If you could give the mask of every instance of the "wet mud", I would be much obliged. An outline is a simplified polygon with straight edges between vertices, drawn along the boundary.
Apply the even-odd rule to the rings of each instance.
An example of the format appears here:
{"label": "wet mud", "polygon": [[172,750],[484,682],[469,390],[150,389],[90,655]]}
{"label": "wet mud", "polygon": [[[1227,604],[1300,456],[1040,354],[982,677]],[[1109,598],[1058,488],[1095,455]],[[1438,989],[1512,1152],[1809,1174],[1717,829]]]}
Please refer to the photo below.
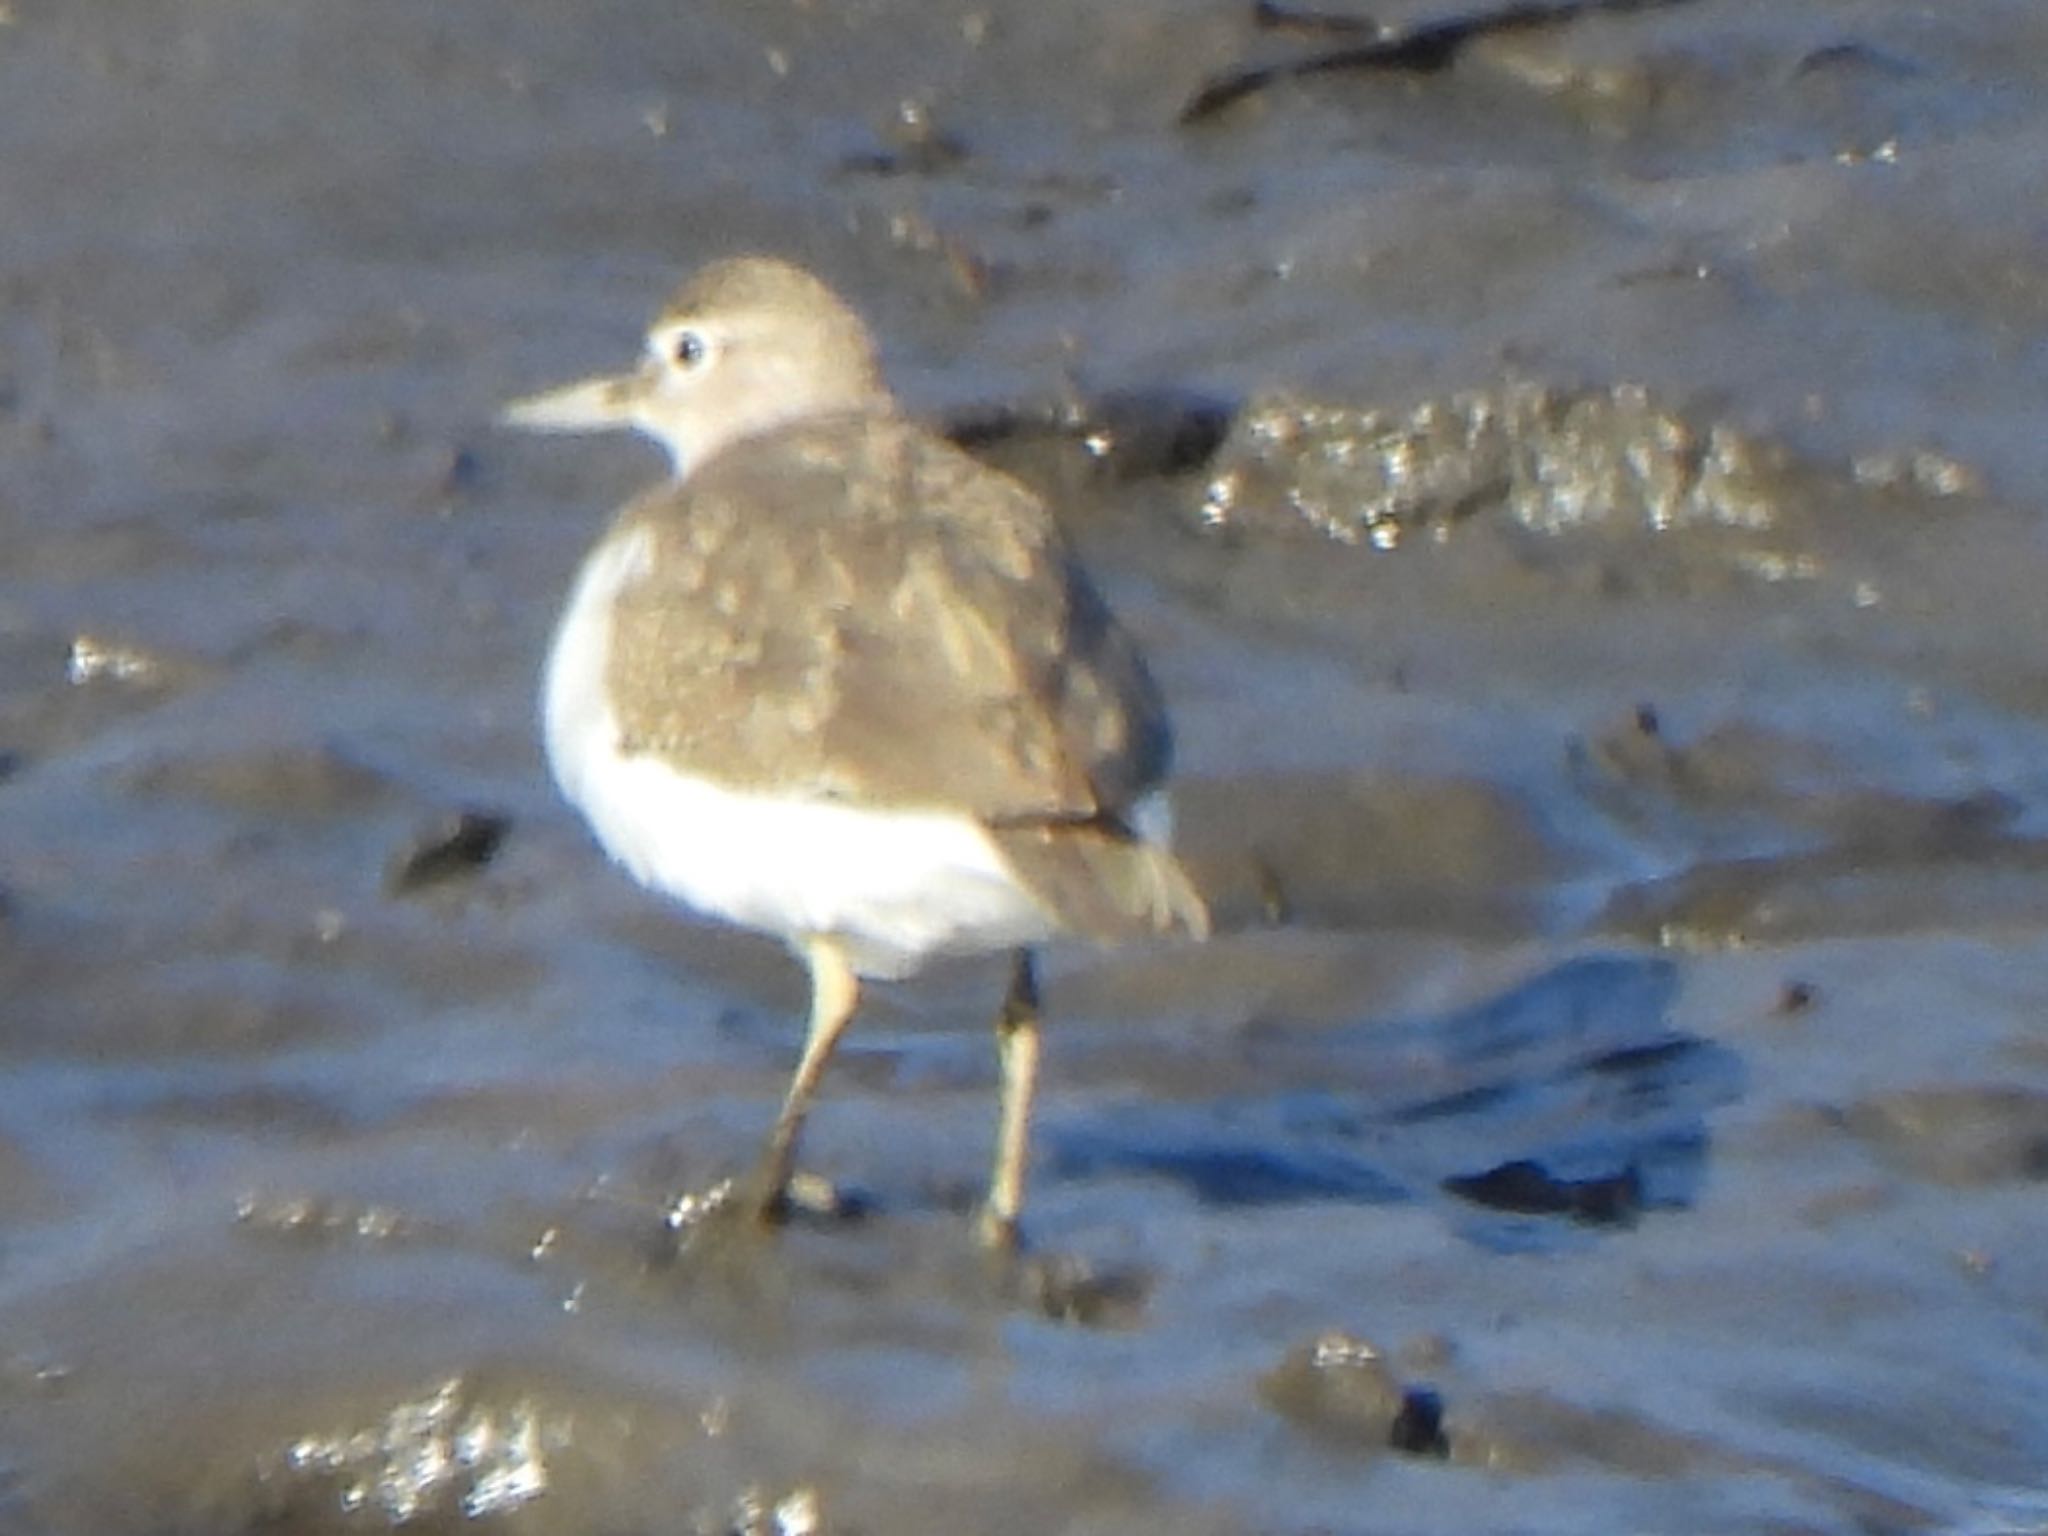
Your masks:
{"label": "wet mud", "polygon": [[[1116,6],[539,4],[518,0],[12,0],[0,13],[0,1106],[0,1531],[25,1533],[1103,1531],[2022,1532],[2048,1525],[2043,1179],[2048,1166],[2048,537],[2043,537],[2048,17],[2034,1],[1286,6],[1159,0]],[[801,1042],[802,972],[772,945],[667,911],[606,866],[546,783],[533,727],[537,666],[571,570],[612,506],[661,467],[644,447],[507,439],[490,425],[502,400],[616,361],[679,271],[748,248],[815,263],[874,320],[900,393],[969,446],[1048,491],[1152,659],[1179,726],[1178,837],[1223,929],[1207,944],[1048,954],[1046,1068],[1024,1251],[985,1255],[969,1220],[994,1135],[996,962],[881,990],[834,1066],[805,1150],[816,1197],[775,1235],[736,1220],[725,1194],[754,1158]]]}

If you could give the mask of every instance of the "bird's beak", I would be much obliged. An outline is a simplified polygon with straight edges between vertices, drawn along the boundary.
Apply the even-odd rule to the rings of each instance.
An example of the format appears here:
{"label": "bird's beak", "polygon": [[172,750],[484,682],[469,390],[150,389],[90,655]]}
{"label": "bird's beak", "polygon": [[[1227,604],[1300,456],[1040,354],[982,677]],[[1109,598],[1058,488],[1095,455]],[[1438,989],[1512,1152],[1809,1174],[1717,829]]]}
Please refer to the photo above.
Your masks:
{"label": "bird's beak", "polygon": [[550,433],[588,432],[631,428],[637,424],[640,403],[649,395],[655,381],[650,369],[628,374],[593,378],[511,402],[500,412],[499,423],[516,429]]}

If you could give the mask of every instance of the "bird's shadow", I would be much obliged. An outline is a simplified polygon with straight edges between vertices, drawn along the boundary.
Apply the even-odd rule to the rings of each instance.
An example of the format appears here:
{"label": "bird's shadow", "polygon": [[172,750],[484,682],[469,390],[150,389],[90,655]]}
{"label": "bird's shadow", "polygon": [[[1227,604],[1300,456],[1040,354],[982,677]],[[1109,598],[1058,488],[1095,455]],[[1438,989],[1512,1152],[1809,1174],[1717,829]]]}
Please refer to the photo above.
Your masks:
{"label": "bird's shadow", "polygon": [[1248,1207],[1311,1202],[1382,1204],[1449,1197],[1463,1235],[1489,1248],[1534,1248],[1631,1225],[1645,1212],[1686,1208],[1706,1173],[1710,1112],[1742,1094],[1746,1074],[1737,1052],[1673,1026],[1669,1013],[1678,989],[1677,967],[1662,957],[1595,956],[1572,959],[1473,1007],[1437,1017],[1360,1021],[1335,1027],[1254,1026],[1245,1037],[1240,1076],[1270,1087],[1207,1102],[1132,1103],[1051,1124],[1042,1130],[1042,1165],[1051,1178],[1079,1180],[1136,1174],[1177,1183],[1207,1207]]}

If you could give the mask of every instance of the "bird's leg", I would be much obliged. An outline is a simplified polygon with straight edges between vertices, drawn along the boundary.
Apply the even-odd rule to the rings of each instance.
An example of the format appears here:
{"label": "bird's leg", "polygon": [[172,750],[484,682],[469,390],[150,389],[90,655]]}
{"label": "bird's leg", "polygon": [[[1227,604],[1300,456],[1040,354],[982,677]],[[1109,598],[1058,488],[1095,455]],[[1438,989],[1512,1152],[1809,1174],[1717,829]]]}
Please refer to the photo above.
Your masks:
{"label": "bird's leg", "polygon": [[763,1157],[759,1174],[757,1215],[764,1221],[777,1221],[786,1214],[797,1140],[813,1094],[837,1043],[859,1004],[859,981],[841,945],[821,935],[807,940],[802,950],[811,978],[811,1010],[806,1042]]}
{"label": "bird's leg", "polygon": [[1011,981],[996,1023],[1001,1081],[1000,1117],[995,1157],[987,1202],[980,1216],[980,1237],[991,1249],[1013,1246],[1022,1199],[1028,1151],[1029,1118],[1039,1056],[1038,989],[1033,956],[1027,948],[1015,951]]}

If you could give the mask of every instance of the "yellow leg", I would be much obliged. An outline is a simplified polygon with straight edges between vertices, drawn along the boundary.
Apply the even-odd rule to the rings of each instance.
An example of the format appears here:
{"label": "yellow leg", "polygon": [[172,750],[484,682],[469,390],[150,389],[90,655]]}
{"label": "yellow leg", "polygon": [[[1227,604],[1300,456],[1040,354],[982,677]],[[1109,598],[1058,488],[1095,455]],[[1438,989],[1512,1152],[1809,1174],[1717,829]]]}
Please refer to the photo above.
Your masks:
{"label": "yellow leg", "polygon": [[758,1215],[765,1221],[779,1220],[787,1211],[787,1188],[793,1172],[797,1139],[813,1095],[839,1039],[858,1006],[860,983],[842,948],[829,938],[819,937],[807,941],[802,950],[811,978],[811,1011],[806,1042],[763,1157],[759,1175]]}
{"label": "yellow leg", "polygon": [[1004,1248],[1013,1245],[1022,1202],[1028,1151],[1029,1119],[1039,1057],[1038,990],[1031,951],[1016,951],[1011,982],[996,1024],[1001,1080],[1001,1100],[997,1144],[987,1203],[980,1217],[980,1237],[989,1247]]}

